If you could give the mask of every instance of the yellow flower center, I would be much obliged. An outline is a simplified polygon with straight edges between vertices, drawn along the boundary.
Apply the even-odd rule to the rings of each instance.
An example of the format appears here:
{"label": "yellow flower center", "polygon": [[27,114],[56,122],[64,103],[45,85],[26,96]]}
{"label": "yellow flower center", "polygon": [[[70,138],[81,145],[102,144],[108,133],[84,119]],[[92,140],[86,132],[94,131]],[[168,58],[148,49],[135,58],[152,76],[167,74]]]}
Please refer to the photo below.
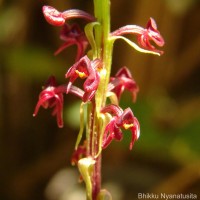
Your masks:
{"label": "yellow flower center", "polygon": [[134,126],[133,122],[132,124],[130,124],[124,123],[123,126],[125,130],[126,128],[126,130]]}
{"label": "yellow flower center", "polygon": [[81,72],[77,70],[75,70],[76,74],[82,79],[86,78],[88,76],[83,72]]}

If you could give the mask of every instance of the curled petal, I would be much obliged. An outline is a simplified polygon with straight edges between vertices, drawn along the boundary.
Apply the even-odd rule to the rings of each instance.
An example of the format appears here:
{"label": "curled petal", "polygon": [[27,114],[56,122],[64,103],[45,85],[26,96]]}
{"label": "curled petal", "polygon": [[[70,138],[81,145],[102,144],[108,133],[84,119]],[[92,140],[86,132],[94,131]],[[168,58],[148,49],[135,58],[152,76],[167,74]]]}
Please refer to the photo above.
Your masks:
{"label": "curled petal", "polygon": [[48,23],[55,26],[60,26],[64,25],[65,21],[70,19],[77,18],[81,18],[91,22],[91,21],[95,21],[95,18],[91,15],[88,13],[81,10],[76,9],[72,9],[61,12],[54,8],[50,6],[45,6],[47,5],[43,6],[42,10],[45,18]]}
{"label": "curled petal", "polygon": [[121,27],[113,32],[112,31],[111,36],[120,36],[128,34],[142,35],[144,32],[144,28],[141,27],[136,25],[128,25]]}
{"label": "curled petal", "polygon": [[52,25],[57,26],[61,26],[65,23],[65,19],[62,13],[60,12],[54,8],[50,6],[43,6],[42,9],[44,16],[47,22]]}
{"label": "curled petal", "polygon": [[70,90],[69,88],[69,93],[71,93],[75,95],[76,96],[80,97],[82,100],[84,93],[84,91],[79,88],[75,86],[71,85]]}
{"label": "curled petal", "polygon": [[84,86],[84,91],[88,92],[96,90],[98,86],[99,80],[100,82],[100,77],[96,70],[95,70],[93,74],[93,69],[90,74],[84,83],[83,88]]}
{"label": "curled petal", "polygon": [[115,121],[115,119],[112,119],[107,125],[105,129],[103,137],[102,148],[106,148],[112,141],[114,137],[113,136],[113,128]]}
{"label": "curled petal", "polygon": [[150,18],[146,26],[146,30],[147,29],[149,33],[149,37],[159,46],[162,47],[164,44],[165,43],[163,37],[159,34],[161,33],[157,30],[157,26],[155,20],[152,18]]}
{"label": "curled petal", "polygon": [[88,78],[86,80],[83,85],[83,86],[85,93],[83,97],[83,100],[84,102],[89,101],[92,99],[95,94],[99,84],[100,78],[100,76],[98,70],[100,67],[101,69],[102,63],[99,59],[95,59],[95,60],[91,62],[91,66],[90,70],[88,67],[89,74]]}
{"label": "curled petal", "polygon": [[71,10],[67,10],[62,13],[64,18],[65,18],[65,20],[76,18],[80,18],[84,19],[89,22],[91,22],[96,21],[95,17],[84,11],[77,9],[69,9]]}
{"label": "curled petal", "polygon": [[134,125],[135,126],[131,127],[132,137],[129,148],[131,150],[135,141],[139,138],[140,134],[140,125],[137,119],[137,118],[134,117]]}
{"label": "curled petal", "polygon": [[121,107],[118,106],[113,104],[109,104],[111,105],[105,106],[105,107],[101,109],[101,113],[112,113],[110,114],[115,115],[119,117],[121,114],[122,116],[123,110],[122,111]]}
{"label": "curled petal", "polygon": [[105,129],[104,136],[103,134],[103,139],[102,148],[106,148],[112,141],[114,139],[118,141],[120,141],[123,137],[122,133],[120,129],[121,128],[119,128],[115,126],[116,118],[117,117],[113,117],[113,119],[111,119],[111,120],[107,125]]}

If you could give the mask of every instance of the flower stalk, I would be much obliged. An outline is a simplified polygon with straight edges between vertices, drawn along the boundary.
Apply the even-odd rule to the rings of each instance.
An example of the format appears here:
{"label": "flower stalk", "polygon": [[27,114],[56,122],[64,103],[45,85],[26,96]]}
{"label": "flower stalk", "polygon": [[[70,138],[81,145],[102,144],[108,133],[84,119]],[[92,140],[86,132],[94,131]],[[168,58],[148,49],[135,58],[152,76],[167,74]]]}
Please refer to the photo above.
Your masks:
{"label": "flower stalk", "polygon": [[[97,58],[102,60],[102,68],[99,73],[100,75],[100,81],[96,93],[95,98],[95,102],[92,103],[93,109],[92,115],[90,115],[89,121],[92,121],[91,126],[92,124],[91,131],[92,129],[91,136],[91,153],[94,157],[98,154],[99,148],[101,146],[100,142],[102,137],[101,133],[102,125],[101,127],[100,113],[101,109],[105,106],[106,102],[107,87],[109,82],[110,76],[112,57],[112,50],[113,46],[111,42],[109,37],[110,33],[110,0],[94,0],[94,6],[95,16],[99,25],[95,27],[95,40],[97,51]],[[101,187],[101,153],[96,158],[96,163],[94,164],[94,168],[92,180],[93,190],[92,194],[93,199],[97,199],[97,195],[100,193]]]}

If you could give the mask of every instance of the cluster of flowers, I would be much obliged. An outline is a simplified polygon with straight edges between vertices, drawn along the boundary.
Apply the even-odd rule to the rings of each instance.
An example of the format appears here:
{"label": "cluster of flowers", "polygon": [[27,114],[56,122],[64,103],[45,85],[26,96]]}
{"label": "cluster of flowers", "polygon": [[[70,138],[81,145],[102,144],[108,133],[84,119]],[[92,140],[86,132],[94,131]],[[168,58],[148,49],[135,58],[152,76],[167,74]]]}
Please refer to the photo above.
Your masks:
{"label": "cluster of flowers", "polygon": [[[89,44],[88,38],[86,36],[85,32],[81,30],[77,24],[69,24],[68,21],[73,18],[81,18],[89,22],[95,22],[96,19],[91,15],[81,10],[74,9],[61,12],[50,6],[43,6],[43,13],[47,22],[55,26],[63,26],[60,35],[60,39],[64,41],[64,43],[55,53],[56,55],[71,45],[77,45],[77,53],[74,64],[69,68],[65,75],[65,79],[70,79],[68,83],[61,85],[57,85],[55,77],[50,77],[39,96],[39,99],[33,115],[36,116],[41,106],[45,108],[53,108],[52,115],[55,115],[57,119],[57,123],[59,127],[63,127],[63,104],[64,94],[72,93],[82,99],[83,102],[87,102],[94,101],[94,97],[99,85],[100,79],[100,72],[104,66],[101,59],[97,58],[93,60],[88,57],[85,52]],[[146,28],[134,25],[129,25],[122,27],[115,31],[110,33],[110,40],[122,39],[137,50],[141,52],[160,55],[164,53],[151,44],[152,40],[157,46],[164,46],[164,41],[157,28],[155,21],[151,17],[147,24]],[[107,105],[101,109],[101,114],[108,114],[110,116],[110,121],[106,124],[102,140],[102,148],[105,148],[114,140],[120,141],[123,136],[121,128],[130,129],[132,136],[130,144],[130,150],[132,148],[134,141],[138,139],[140,134],[140,124],[130,108],[123,110],[117,103]],[[114,77],[110,77],[110,81],[107,89],[107,93],[112,92],[119,102],[121,95],[125,89],[131,92],[134,101],[135,101],[139,88],[127,67],[122,67],[115,75]],[[127,34],[131,34],[136,36],[138,44],[135,43],[124,37],[122,37]],[[80,88],[74,85],[77,78],[85,79],[82,88]],[[84,152],[84,148],[80,146],[79,152]]]}

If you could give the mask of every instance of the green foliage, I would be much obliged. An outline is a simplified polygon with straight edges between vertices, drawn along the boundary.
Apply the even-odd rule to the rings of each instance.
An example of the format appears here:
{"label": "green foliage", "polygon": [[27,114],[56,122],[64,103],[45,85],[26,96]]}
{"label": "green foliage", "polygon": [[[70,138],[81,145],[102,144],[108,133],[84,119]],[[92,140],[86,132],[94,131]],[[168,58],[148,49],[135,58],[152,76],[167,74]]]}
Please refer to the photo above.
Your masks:
{"label": "green foliage", "polygon": [[49,76],[53,74],[57,77],[63,77],[63,73],[61,72],[65,72],[65,70],[62,66],[64,65],[60,61],[51,54],[54,54],[46,49],[42,49],[41,47],[29,46],[23,46],[25,47],[11,49],[9,53],[6,54],[6,63],[8,68],[12,71],[16,73],[24,78],[33,79],[39,79],[43,81],[47,79],[48,77]]}

